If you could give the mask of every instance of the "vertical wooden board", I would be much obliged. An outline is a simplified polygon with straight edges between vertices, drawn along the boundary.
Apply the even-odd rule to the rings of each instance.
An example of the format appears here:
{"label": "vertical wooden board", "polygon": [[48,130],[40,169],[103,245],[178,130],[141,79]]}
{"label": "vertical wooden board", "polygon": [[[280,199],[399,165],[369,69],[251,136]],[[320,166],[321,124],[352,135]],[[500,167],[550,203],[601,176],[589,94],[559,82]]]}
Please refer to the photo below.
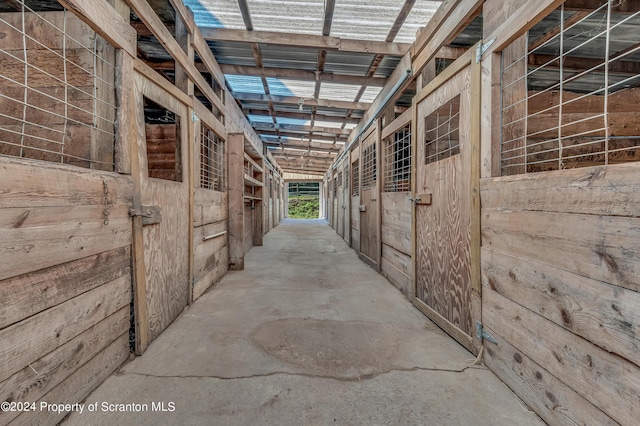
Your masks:
{"label": "vertical wooden board", "polygon": [[[4,401],[27,402],[32,402],[37,400],[71,375],[81,366],[91,359],[120,336],[128,332],[130,324],[129,306],[125,306],[99,323],[91,327],[73,339],[12,375],[6,380],[0,383],[0,400]],[[21,412],[0,411],[0,422],[5,425]],[[124,354],[129,354],[128,345],[121,348]]]}
{"label": "vertical wooden board", "polygon": [[0,371],[0,381],[4,380],[70,340],[125,306],[129,305],[131,298],[131,287],[130,278],[125,276],[76,297],[61,304],[41,312],[20,322],[0,330],[0,341],[4,342],[0,349],[0,364],[4,367]]}
{"label": "vertical wooden board", "polygon": [[586,399],[620,424],[635,424],[640,415],[640,367],[614,354],[608,352],[579,337],[559,326],[493,291],[485,291],[483,295],[483,322],[512,345],[536,362],[572,389],[579,390]]}
{"label": "vertical wooden board", "polygon": [[[190,272],[190,230],[192,226],[190,219],[190,178],[189,145],[191,143],[187,107],[161,88],[137,73],[135,83],[137,91],[137,119],[138,139],[141,145],[139,160],[141,187],[141,201],[143,205],[156,206],[160,207],[161,219],[160,223],[143,227],[144,261],[146,280],[146,300],[148,319],[149,340],[153,340],[172,322],[189,302],[191,287],[189,280]],[[148,166],[145,156],[146,148],[141,94],[176,113],[179,118],[180,160],[177,165],[182,171],[182,181],[176,182],[148,177]]]}
{"label": "vertical wooden board", "polygon": [[8,326],[95,288],[115,280],[130,273],[131,252],[129,247],[122,247],[117,249],[94,255],[3,281],[0,285],[0,329]]}
{"label": "vertical wooden board", "polygon": [[228,229],[229,255],[230,268],[236,270],[240,270],[244,269],[244,206],[243,193],[244,189],[243,182],[244,140],[244,135],[237,133],[229,134],[227,139],[228,147],[229,180],[228,201],[228,221],[229,225]]}
{"label": "vertical wooden board", "polygon": [[254,214],[255,210],[251,206],[250,204],[244,204],[244,219],[243,250],[246,255],[253,246],[254,238],[253,231],[254,233]]}
{"label": "vertical wooden board", "polygon": [[525,352],[516,349],[491,328],[486,327],[486,331],[498,341],[497,345],[485,341],[483,362],[494,373],[529,406],[549,424],[568,425],[619,425],[615,421],[541,366],[530,359]]}
{"label": "vertical wooden board", "polygon": [[[103,382],[129,358],[128,345],[128,334],[125,333],[81,367],[66,380],[57,386],[36,402],[36,406],[40,406],[41,400],[48,403],[69,404],[80,403],[101,383]],[[23,413],[13,421],[11,425],[22,425],[29,426],[37,424],[58,424],[69,413],[63,412],[41,410]]]}
{"label": "vertical wooden board", "polygon": [[493,251],[485,248],[482,255],[483,285],[520,304],[543,317],[610,352],[617,354],[640,366],[640,357],[637,356],[640,345],[640,293],[603,282],[584,277],[549,266]]}
{"label": "vertical wooden board", "polygon": [[[432,205],[417,205],[415,210],[416,246],[416,297],[468,336],[474,336],[472,313],[470,248],[471,228],[470,184],[471,180],[471,137],[470,116],[471,112],[470,67],[467,66],[443,84],[432,83],[436,89],[417,105],[415,176],[417,193],[432,193]],[[425,116],[460,94],[460,154],[429,164],[424,164],[425,152]]]}
{"label": "vertical wooden board", "polygon": [[194,300],[198,298],[222,278],[228,270],[228,250],[221,250],[219,253],[220,257],[215,267],[202,276],[197,279],[194,285],[193,294],[194,292]]}

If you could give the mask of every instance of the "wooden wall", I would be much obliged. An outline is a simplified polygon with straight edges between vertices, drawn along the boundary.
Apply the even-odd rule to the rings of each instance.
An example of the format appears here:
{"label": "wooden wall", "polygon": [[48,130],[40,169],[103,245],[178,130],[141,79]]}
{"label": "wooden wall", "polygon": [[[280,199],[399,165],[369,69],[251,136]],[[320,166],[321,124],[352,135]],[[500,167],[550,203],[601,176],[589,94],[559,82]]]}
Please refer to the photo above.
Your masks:
{"label": "wooden wall", "polygon": [[411,212],[412,204],[410,200],[410,193],[404,192],[391,193],[381,193],[382,201],[382,212],[381,216],[382,226],[382,231],[381,235],[382,241],[381,273],[395,286],[407,296],[411,295],[412,276],[411,267]]}
{"label": "wooden wall", "polygon": [[[61,165],[0,157],[0,231],[3,236],[0,240],[0,342],[0,401],[17,401],[80,402],[128,358],[131,291],[131,222],[128,211],[132,196],[131,177]],[[55,424],[65,416],[40,411],[27,413],[0,412],[0,423],[5,424],[18,416],[17,423]]]}
{"label": "wooden wall", "polygon": [[640,166],[635,164],[590,168],[488,179],[482,181],[482,236],[483,322],[499,344],[485,343],[485,361],[490,367],[549,423],[574,422],[584,424],[634,424],[640,413],[640,359],[638,355],[640,320],[640,254],[637,243],[640,238],[639,198]]}
{"label": "wooden wall", "polygon": [[205,291],[215,283],[228,271],[229,265],[228,236],[223,232],[228,231],[228,212],[227,208],[228,198],[228,193],[205,189],[195,188],[195,203],[194,226],[193,242],[194,252],[193,266],[194,270],[193,275],[194,280],[193,296],[194,300],[201,296]]}

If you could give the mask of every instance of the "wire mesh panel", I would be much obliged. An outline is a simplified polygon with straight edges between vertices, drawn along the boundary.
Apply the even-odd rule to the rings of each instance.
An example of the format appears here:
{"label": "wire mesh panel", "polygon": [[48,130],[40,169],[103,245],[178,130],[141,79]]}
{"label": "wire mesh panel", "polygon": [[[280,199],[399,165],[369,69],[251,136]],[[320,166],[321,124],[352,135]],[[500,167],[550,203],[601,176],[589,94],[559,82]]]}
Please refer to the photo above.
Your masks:
{"label": "wire mesh panel", "polygon": [[410,191],[411,187],[411,126],[407,125],[385,140],[384,184],[384,192],[403,192]]}
{"label": "wire mesh panel", "polygon": [[502,104],[501,161],[502,174],[507,175],[628,162],[640,160],[640,130],[637,125],[640,97],[638,90],[640,83],[640,5],[635,2],[615,0],[595,2],[596,6],[589,10],[576,11],[562,5],[503,51],[501,69]]}
{"label": "wire mesh panel", "polygon": [[226,189],[225,182],[226,169],[225,158],[225,141],[203,123],[201,126],[201,146],[200,169],[200,188],[211,189],[218,191],[223,191]]}
{"label": "wire mesh panel", "polygon": [[360,180],[359,171],[360,173],[359,166],[359,160],[355,160],[352,164],[352,189],[351,194],[352,192],[352,196],[359,196],[360,192]]}
{"label": "wire mesh panel", "polygon": [[460,153],[459,126],[460,104],[460,95],[458,95],[441,106],[425,118],[425,127],[426,131],[425,140],[425,164],[433,163]]}
{"label": "wire mesh panel", "polygon": [[9,5],[13,12],[0,14],[0,33],[2,37],[0,44],[0,155],[26,158],[112,171],[114,167],[115,120],[117,111],[115,84],[115,49],[72,13],[67,11],[54,1],[49,2],[41,11],[36,12],[21,0],[13,0]]}
{"label": "wire mesh panel", "polygon": [[365,146],[362,151],[363,164],[362,175],[362,190],[368,189],[375,186],[377,177],[377,170],[376,147],[375,141],[371,141],[373,142]]}

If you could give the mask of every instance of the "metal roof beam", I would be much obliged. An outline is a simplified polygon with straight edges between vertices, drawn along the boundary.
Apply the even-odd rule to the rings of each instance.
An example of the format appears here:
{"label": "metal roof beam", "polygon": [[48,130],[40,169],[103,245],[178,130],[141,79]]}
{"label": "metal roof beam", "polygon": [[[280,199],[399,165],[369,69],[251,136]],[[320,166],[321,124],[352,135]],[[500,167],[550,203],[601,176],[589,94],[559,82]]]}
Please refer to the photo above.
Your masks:
{"label": "metal roof beam", "polygon": [[335,0],[325,0],[325,7],[324,20],[322,34],[325,36],[329,36],[330,34],[335,6]]}
{"label": "metal roof beam", "polygon": [[403,56],[411,47],[411,43],[399,43],[364,40],[348,39],[330,36],[321,36],[306,34],[263,31],[249,31],[225,28],[199,28],[205,40],[253,43],[260,43],[274,45],[293,46],[331,50],[336,50],[359,53],[366,53],[396,56]]}

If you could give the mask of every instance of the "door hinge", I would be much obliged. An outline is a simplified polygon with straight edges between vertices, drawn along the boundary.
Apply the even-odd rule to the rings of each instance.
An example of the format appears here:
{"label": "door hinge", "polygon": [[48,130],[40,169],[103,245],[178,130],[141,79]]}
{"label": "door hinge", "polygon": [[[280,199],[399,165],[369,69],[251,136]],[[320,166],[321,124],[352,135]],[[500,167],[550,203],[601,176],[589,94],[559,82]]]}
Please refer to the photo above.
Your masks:
{"label": "door hinge", "polygon": [[497,340],[492,336],[484,330],[483,324],[479,321],[476,321],[476,332],[477,338],[481,340],[485,339],[492,343],[497,344],[498,344]]}
{"label": "door hinge", "polygon": [[495,41],[497,39],[493,38],[485,43],[480,42],[477,46],[476,51],[476,63],[480,62],[482,58],[482,56]]}

